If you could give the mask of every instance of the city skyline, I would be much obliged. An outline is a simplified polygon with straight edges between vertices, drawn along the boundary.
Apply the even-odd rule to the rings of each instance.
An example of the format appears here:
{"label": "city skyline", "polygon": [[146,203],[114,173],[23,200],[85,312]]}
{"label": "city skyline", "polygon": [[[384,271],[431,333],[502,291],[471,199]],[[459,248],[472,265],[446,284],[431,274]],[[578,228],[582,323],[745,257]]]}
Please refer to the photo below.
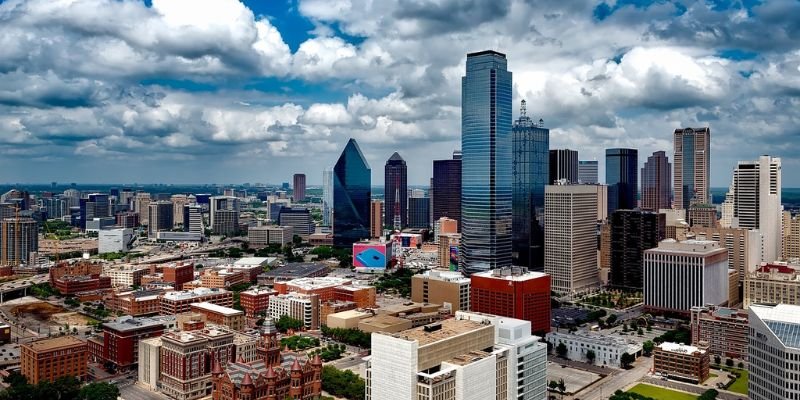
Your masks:
{"label": "city skyline", "polygon": [[[350,1],[332,4],[312,0],[263,2],[226,0],[188,8],[198,2],[73,2],[69,9],[39,1],[0,3],[3,35],[22,44],[5,52],[0,92],[0,182],[148,182],[156,175],[165,183],[214,182],[286,182],[294,172],[307,173],[309,184],[319,184],[322,169],[333,164],[339,150],[352,134],[361,143],[368,162],[377,166],[395,151],[408,155],[409,184],[424,184],[431,176],[430,160],[445,158],[459,147],[458,78],[468,52],[491,48],[509,54],[509,69],[517,71],[512,104],[526,98],[532,118],[543,118],[552,131],[552,148],[576,148],[584,160],[603,160],[603,148],[635,147],[643,154],[672,149],[670,131],[689,126],[711,126],[714,130],[711,187],[726,187],[736,162],[767,154],[782,158],[787,168],[797,167],[799,159],[784,145],[798,135],[796,124],[797,34],[791,24],[797,3],[707,5],[577,3],[537,5],[507,2],[478,3],[468,14],[443,5],[436,16],[424,7],[403,8],[392,2],[383,3],[386,13]],[[800,177],[787,177],[786,187],[800,187]],[[106,17],[111,21],[104,27],[91,24]],[[437,22],[441,14],[454,16],[444,24]],[[382,184],[380,171],[374,171],[373,182]],[[738,33],[703,36],[704,31]],[[48,39],[27,43],[25,37]],[[96,51],[104,57],[93,57],[85,52]],[[94,42],[92,50],[79,44]]]}

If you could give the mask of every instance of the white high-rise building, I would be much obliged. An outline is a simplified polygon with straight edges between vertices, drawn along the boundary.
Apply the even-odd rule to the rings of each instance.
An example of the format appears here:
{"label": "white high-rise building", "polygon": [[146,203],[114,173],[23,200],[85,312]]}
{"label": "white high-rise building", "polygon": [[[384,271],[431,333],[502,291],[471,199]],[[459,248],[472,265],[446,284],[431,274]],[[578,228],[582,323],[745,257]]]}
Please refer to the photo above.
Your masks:
{"label": "white high-rise building", "polygon": [[551,275],[551,289],[558,294],[573,294],[585,292],[596,288],[600,285],[597,267],[597,253],[598,189],[596,185],[550,185],[545,187],[545,253],[544,272]]}
{"label": "white high-rise building", "polygon": [[752,400],[800,400],[800,378],[797,371],[800,371],[800,306],[781,304],[776,305],[751,305],[749,309],[748,365],[749,377],[748,398]]}
{"label": "white high-rise building", "polygon": [[101,254],[115,252],[126,252],[130,250],[130,246],[133,238],[133,229],[129,228],[120,228],[116,229],[103,229],[98,232],[98,253]]}
{"label": "white high-rise building", "polygon": [[455,318],[393,334],[377,333],[372,334],[372,356],[368,365],[366,396],[368,400],[421,400],[546,399],[546,344],[539,342],[539,338],[530,334],[530,322],[483,314],[457,312]]}
{"label": "white high-rise building", "polygon": [[679,242],[672,239],[668,239],[659,243],[659,247],[644,251],[644,305],[646,309],[689,314],[693,306],[726,305],[729,299],[728,250],[715,241],[703,240],[690,240]]}
{"label": "white high-rise building", "polygon": [[729,189],[721,206],[721,217],[719,223],[721,228],[728,228],[732,227],[734,212],[735,205],[734,196],[734,187],[732,184]]}
{"label": "white high-rise building", "polygon": [[740,161],[734,172],[733,180],[734,198],[734,211],[732,225],[734,227],[760,230],[763,238],[762,262],[773,262],[781,258],[782,250],[782,217],[781,194],[781,159],[768,156],[761,156],[757,161]]}
{"label": "white high-rise building", "polygon": [[323,208],[322,212],[323,220],[323,226],[330,227],[332,223],[333,203],[333,169],[329,167],[323,171],[323,194],[322,198]]}

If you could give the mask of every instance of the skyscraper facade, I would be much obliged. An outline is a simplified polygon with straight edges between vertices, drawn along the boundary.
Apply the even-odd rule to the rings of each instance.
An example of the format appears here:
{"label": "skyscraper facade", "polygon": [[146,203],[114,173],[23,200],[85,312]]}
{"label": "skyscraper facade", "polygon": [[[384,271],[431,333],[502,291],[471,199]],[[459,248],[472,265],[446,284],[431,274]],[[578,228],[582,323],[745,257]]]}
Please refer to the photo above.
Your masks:
{"label": "skyscraper facade", "polygon": [[578,163],[578,183],[583,184],[599,184],[598,173],[598,161],[594,160],[580,160]]}
{"label": "skyscraper facade", "polygon": [[383,231],[383,214],[384,202],[380,200],[371,200],[370,217],[370,238],[381,238]]}
{"label": "skyscraper facade", "polygon": [[671,208],[671,166],[665,152],[663,151],[657,151],[649,156],[642,169],[642,196],[641,207],[643,210],[656,211]]}
{"label": "skyscraper facade", "polygon": [[371,237],[370,236],[371,170],[355,139],[351,138],[339,158],[333,170],[333,207],[332,224],[334,236],[334,246],[341,247],[348,247],[359,240]]}
{"label": "skyscraper facade", "polygon": [[545,187],[548,183],[549,166],[549,129],[544,128],[526,115],[524,99],[519,119],[515,121],[512,129],[513,135],[513,176],[512,213],[513,217],[512,226],[512,257],[513,265],[526,267],[533,271],[544,271],[544,234],[543,229],[544,197]]}
{"label": "skyscraper facade", "polygon": [[608,186],[608,214],[610,215],[618,209],[633,209],[637,208],[638,177],[638,152],[636,149],[614,148],[606,150],[606,183]]}
{"label": "skyscraper facade", "polygon": [[239,199],[234,197],[224,196],[215,196],[210,198],[210,226],[214,234],[221,235],[233,235],[239,230]]}
{"label": "skyscraper facade", "polygon": [[554,184],[554,182],[561,180],[566,180],[567,183],[578,183],[578,166],[579,162],[578,157],[578,151],[567,149],[555,149],[553,150],[549,150],[549,180],[547,184]]}
{"label": "skyscraper facade", "polygon": [[432,199],[432,217],[434,221],[438,220],[443,217],[451,218],[458,221],[459,230],[461,226],[462,162],[462,155],[460,151],[454,151],[452,159],[445,160],[437,160],[433,161],[433,168],[432,191],[436,194]]}
{"label": "skyscraper facade", "polygon": [[688,209],[691,204],[711,204],[710,185],[710,128],[704,128],[683,128],[674,130],[674,174],[675,196],[675,209]]}
{"label": "skyscraper facade", "polygon": [[430,197],[412,197],[408,199],[409,203],[408,216],[409,214],[409,228],[429,229],[431,224],[429,219],[430,217]]}
{"label": "skyscraper facade", "polygon": [[800,306],[786,304],[764,305],[752,305],[749,309],[748,321],[749,327],[748,365],[749,377],[748,398],[754,400],[793,399],[800,398],[800,390],[796,376],[796,371],[800,370],[800,344],[797,339],[797,334],[800,330]]}
{"label": "skyscraper facade", "polygon": [[332,223],[333,203],[333,168],[326,168],[323,172],[323,181],[322,208],[323,226],[330,227]]}
{"label": "skyscraper facade", "polygon": [[400,229],[402,229],[408,226],[407,185],[407,166],[405,161],[396,151],[387,161],[385,165],[384,200],[385,198],[384,222],[384,226]]}
{"label": "skyscraper facade", "polygon": [[306,186],[306,174],[294,174],[293,179],[293,200],[296,202],[301,202],[305,201],[306,195],[305,196]]}
{"label": "skyscraper facade", "polygon": [[462,233],[460,261],[461,267],[468,273],[479,272],[511,265],[512,197],[512,103],[512,74],[507,69],[507,60],[504,54],[488,50],[467,55],[466,74],[462,79]]}
{"label": "skyscraper facade", "polygon": [[158,231],[168,231],[172,229],[174,224],[174,207],[171,201],[158,201],[149,203],[149,215],[148,236],[151,238],[155,238]]}
{"label": "skyscraper facade", "polygon": [[570,294],[583,293],[599,287],[599,278],[597,268],[597,222],[598,218],[597,205],[598,200],[597,189],[594,185],[550,185],[545,187],[545,254],[544,271],[551,276],[551,290],[560,294]]}
{"label": "skyscraper facade", "polygon": [[614,288],[641,291],[643,287],[643,259],[644,251],[657,247],[659,242],[665,238],[665,214],[635,210],[617,210],[610,216],[611,254],[610,285]]}
{"label": "skyscraper facade", "polygon": [[763,245],[762,262],[772,262],[779,259],[782,253],[782,235],[781,184],[782,177],[781,166],[781,159],[768,156],[761,156],[757,161],[740,161],[734,172],[733,184],[734,204],[733,227],[759,230],[763,236]]}
{"label": "skyscraper facade", "polygon": [[3,219],[0,223],[0,266],[18,266],[21,264],[28,264],[31,252],[38,252],[38,224],[33,218],[9,218]]}

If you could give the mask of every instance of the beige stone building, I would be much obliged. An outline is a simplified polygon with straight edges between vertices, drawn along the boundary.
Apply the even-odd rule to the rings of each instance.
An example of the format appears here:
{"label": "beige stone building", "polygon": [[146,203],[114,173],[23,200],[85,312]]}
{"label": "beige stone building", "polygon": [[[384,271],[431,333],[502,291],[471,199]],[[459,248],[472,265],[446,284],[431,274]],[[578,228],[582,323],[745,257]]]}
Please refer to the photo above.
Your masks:
{"label": "beige stone building", "polygon": [[463,276],[460,272],[454,271],[446,271],[432,270],[413,276],[411,282],[412,288],[411,295],[412,301],[419,303],[431,303],[442,304],[445,308],[449,307],[452,313],[459,311],[468,311],[470,308],[470,279]]}
{"label": "beige stone building", "polygon": [[779,304],[800,305],[800,265],[795,265],[783,263],[775,263],[771,264],[764,264],[757,270],[746,277],[743,291],[744,295],[743,308],[747,309],[753,304]]}

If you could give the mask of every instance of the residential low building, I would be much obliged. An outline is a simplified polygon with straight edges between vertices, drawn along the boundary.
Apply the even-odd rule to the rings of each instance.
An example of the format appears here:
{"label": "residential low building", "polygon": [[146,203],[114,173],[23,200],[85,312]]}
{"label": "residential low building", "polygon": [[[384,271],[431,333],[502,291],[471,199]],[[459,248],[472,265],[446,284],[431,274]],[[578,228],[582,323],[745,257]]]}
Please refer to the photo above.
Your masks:
{"label": "residential low building", "polygon": [[103,273],[111,278],[111,285],[114,287],[119,287],[126,288],[141,285],[141,278],[150,272],[150,268],[136,265],[123,265],[125,266],[120,266],[108,268]]}
{"label": "residential low building", "polygon": [[599,366],[621,367],[621,360],[622,354],[627,353],[637,357],[642,355],[642,348],[640,344],[621,337],[588,333],[577,333],[551,332],[546,335],[547,342],[551,344],[554,349],[563,343],[567,349],[566,359],[582,362],[589,362],[588,351],[594,352],[594,357],[593,364]]}
{"label": "residential low building", "polygon": [[202,302],[200,303],[191,304],[191,311],[205,315],[209,323],[211,323],[227,327],[234,331],[240,331],[244,329],[245,325],[245,316],[243,311],[238,310],[228,307],[221,306],[207,302]]}
{"label": "residential low building", "polygon": [[240,303],[245,312],[246,317],[250,318],[254,318],[259,315],[267,312],[269,307],[269,297],[279,294],[277,291],[267,288],[254,288],[240,293]]}
{"label": "residential low building", "polygon": [[227,307],[233,306],[233,293],[223,289],[195,288],[197,289],[169,292],[161,295],[160,302],[160,313],[163,315],[173,315],[179,313],[190,311],[192,303],[207,302]]}
{"label": "residential low building", "polygon": [[466,311],[470,310],[470,278],[463,276],[460,272],[454,271],[450,271],[430,270],[413,276],[411,280],[411,297],[413,302],[442,304],[445,308],[449,308],[454,313],[457,311]]}
{"label": "residential low building", "polygon": [[252,227],[248,229],[248,240],[250,248],[262,248],[274,244],[282,246],[292,243],[293,235],[293,230],[291,226],[262,226],[258,227]]}
{"label": "residential low building", "polygon": [[665,342],[655,347],[653,352],[654,364],[653,368],[654,372],[673,379],[685,381],[698,384],[704,382],[709,376],[709,369],[710,361],[709,354],[706,350],[695,346],[691,346],[675,343]]}
{"label": "residential low building", "polygon": [[53,286],[63,295],[74,295],[82,292],[95,291],[101,289],[107,289],[111,287],[111,279],[110,277],[94,274],[92,275],[67,275],[56,279]]}
{"label": "residential low building", "polygon": [[691,314],[692,343],[700,344],[712,354],[726,358],[747,359],[748,317],[746,311],[723,307],[712,307],[693,307]]}
{"label": "residential low building", "polygon": [[135,318],[128,316],[118,318],[112,322],[103,323],[103,359],[115,365],[116,369],[120,371],[131,368],[139,361],[139,344],[141,340],[162,335],[164,331],[174,326],[175,322],[174,316],[147,318]]}
{"label": "residential low building", "polygon": [[244,271],[226,268],[224,269],[213,269],[205,270],[201,276],[201,281],[202,287],[209,288],[215,288],[224,289],[247,281]]}
{"label": "residential low building", "polygon": [[157,315],[160,311],[160,295],[166,293],[166,290],[156,289],[151,290],[141,290],[121,292],[112,294],[107,303],[106,307],[112,311],[118,312],[124,315],[128,315],[136,317],[151,315]]}
{"label": "residential low building", "polygon": [[743,308],[747,309],[754,304],[781,304],[800,305],[800,265],[784,263],[764,263],[755,272],[748,274],[744,281],[744,293]]}
{"label": "residential low building", "polygon": [[353,301],[358,308],[376,307],[376,289],[372,286],[357,284],[346,278],[328,277],[314,277],[312,278],[300,278],[282,282],[275,282],[273,287],[280,294],[292,293],[311,294],[315,294],[319,296],[321,302],[336,301]]}
{"label": "residential low building", "polygon": [[62,377],[74,377],[83,381],[87,375],[87,343],[74,336],[69,335],[20,344],[20,372],[27,378],[28,382],[35,385],[44,382],[52,382]]}
{"label": "residential low building", "polygon": [[287,294],[279,294],[270,298],[268,312],[269,316],[274,320],[278,320],[280,317],[285,315],[303,322],[304,328],[312,330],[319,329],[320,324],[319,313],[319,303],[320,305],[319,295],[315,294],[310,295],[295,293],[289,293]]}

